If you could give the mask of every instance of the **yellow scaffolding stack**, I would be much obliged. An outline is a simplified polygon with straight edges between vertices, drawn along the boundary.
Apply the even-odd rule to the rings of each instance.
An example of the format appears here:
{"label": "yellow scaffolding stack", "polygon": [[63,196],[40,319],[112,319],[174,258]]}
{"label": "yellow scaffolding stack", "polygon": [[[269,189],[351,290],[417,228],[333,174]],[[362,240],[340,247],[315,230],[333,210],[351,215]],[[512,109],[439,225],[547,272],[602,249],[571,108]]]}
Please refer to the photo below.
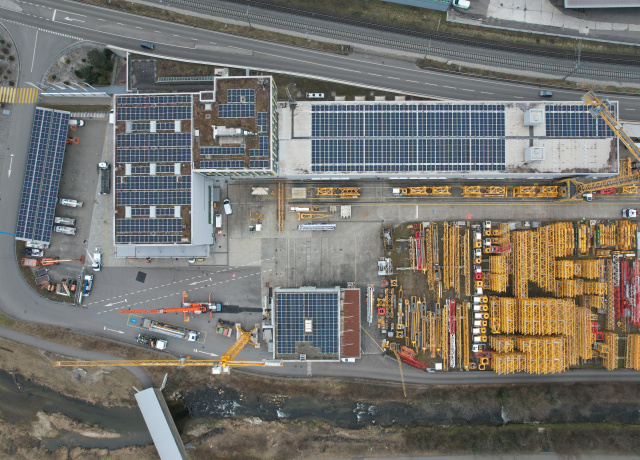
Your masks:
{"label": "yellow scaffolding stack", "polygon": [[582,307],[575,307],[576,317],[575,325],[576,329],[575,336],[577,341],[576,346],[578,357],[584,359],[592,359],[592,349],[596,339],[595,334],[591,330],[591,312],[588,308]]}
{"label": "yellow scaffolding stack", "polygon": [[335,189],[332,187],[324,187],[320,188],[316,188],[316,195],[319,196],[328,196],[326,197],[332,196],[336,196]]}
{"label": "yellow scaffolding stack", "polygon": [[499,335],[495,336],[489,336],[489,347],[499,353],[506,353],[514,351],[515,347],[515,341],[513,336]]}
{"label": "yellow scaffolding stack", "polygon": [[437,187],[432,187],[431,191],[432,195],[441,195],[439,196],[446,195],[451,195],[450,191],[451,187],[447,186],[439,186]]}
{"label": "yellow scaffolding stack", "polygon": [[464,360],[463,345],[463,304],[459,302],[456,305],[455,332],[456,347],[455,354],[456,367],[460,369],[466,364],[467,360]]}
{"label": "yellow scaffolding stack", "polygon": [[485,187],[484,190],[483,197],[485,197],[506,198],[508,195],[508,189],[507,187],[499,186],[488,186],[490,187]]}
{"label": "yellow scaffolding stack", "polygon": [[533,186],[518,186],[513,188],[513,196],[514,198],[518,198],[535,197],[537,192],[537,187]]}
{"label": "yellow scaffolding stack", "polygon": [[636,236],[637,224],[629,221],[616,221],[617,227],[617,249],[624,251],[633,250],[636,246]]}
{"label": "yellow scaffolding stack", "polygon": [[580,305],[587,308],[598,311],[598,312],[602,312],[606,311],[606,307],[605,296],[586,295],[582,295],[580,299]]}
{"label": "yellow scaffolding stack", "polygon": [[462,189],[462,196],[465,197],[482,197],[482,187],[478,186],[463,186]]}
{"label": "yellow scaffolding stack", "polygon": [[514,352],[510,353],[494,353],[492,359],[492,367],[495,372],[499,374],[509,374],[523,371],[525,366],[525,355],[522,353],[517,353]]}
{"label": "yellow scaffolding stack", "polygon": [[470,335],[469,318],[471,306],[469,302],[464,302],[462,314],[463,318],[462,327],[462,331],[457,334],[462,335],[463,339],[462,347],[463,351],[463,367],[468,370],[469,369],[475,369],[475,363],[470,362],[470,350],[471,346],[470,341]]}
{"label": "yellow scaffolding stack", "polygon": [[542,374],[563,372],[568,366],[565,357],[565,338],[560,336],[544,337],[520,336],[516,338],[516,348],[525,355],[524,366],[523,371],[534,374]]}
{"label": "yellow scaffolding stack", "polygon": [[464,236],[462,240],[463,273],[464,273],[465,284],[464,284],[466,296],[471,296],[471,291],[473,280],[471,266],[470,232],[470,229],[465,229]]}
{"label": "yellow scaffolding stack", "polygon": [[359,198],[360,196],[360,187],[345,187],[343,188],[338,188],[339,193],[338,196],[341,199],[352,199]]}
{"label": "yellow scaffolding stack", "polygon": [[632,185],[628,185],[620,187],[619,187],[617,191],[618,194],[634,195],[638,193],[638,186]]}
{"label": "yellow scaffolding stack", "polygon": [[516,315],[518,319],[517,331],[524,335],[571,335],[573,332],[575,305],[573,299],[547,298],[529,298],[523,299],[521,298],[517,300],[517,311]]}
{"label": "yellow scaffolding stack", "polygon": [[[435,261],[434,254],[435,256],[434,245],[434,232],[437,232],[437,226],[433,224],[424,229],[424,244],[426,260],[426,265],[423,270],[426,272],[427,283],[430,290],[434,292],[436,288],[435,273]],[[437,239],[437,234],[435,236]]]}
{"label": "yellow scaffolding stack", "polygon": [[612,332],[604,332],[604,342],[598,342],[596,345],[596,349],[604,365],[607,370],[615,370],[619,368],[618,353],[618,335]]}
{"label": "yellow scaffolding stack", "polygon": [[578,293],[577,296],[583,293],[586,295],[597,295],[602,296],[607,294],[607,282],[591,281],[584,281],[583,286],[583,292]]}
{"label": "yellow scaffolding stack", "polygon": [[431,311],[426,311],[422,318],[422,342],[421,347],[423,352],[428,350],[432,353],[432,357],[434,356],[436,347],[435,342],[436,337],[435,328],[435,313]]}
{"label": "yellow scaffolding stack", "polygon": [[574,275],[574,262],[571,260],[561,260],[556,262],[556,277],[559,279],[573,279]]}
{"label": "yellow scaffolding stack", "polygon": [[562,195],[562,193],[558,186],[540,186],[538,189],[537,195],[535,195],[539,198],[556,198],[560,195]]}
{"label": "yellow scaffolding stack", "polygon": [[500,298],[492,296],[489,300],[490,326],[492,334],[499,334],[503,331],[501,330],[500,309]]}
{"label": "yellow scaffolding stack", "polygon": [[445,289],[448,289],[450,284],[450,273],[449,268],[450,264],[449,257],[449,222],[443,222],[443,256],[442,279]]}
{"label": "yellow scaffolding stack", "polygon": [[587,259],[585,260],[578,260],[573,262],[573,272],[575,277],[577,277],[595,280],[599,280],[605,278],[605,263],[604,259]]}
{"label": "yellow scaffolding stack", "polygon": [[519,231],[511,233],[512,245],[513,245],[511,255],[512,259],[513,281],[513,290],[516,297],[528,297],[528,281],[533,279],[533,233],[529,231]]}
{"label": "yellow scaffolding stack", "polygon": [[614,286],[614,272],[613,261],[609,259],[606,266],[607,291],[608,293],[606,299],[606,329],[612,332],[615,328],[615,309]]}
{"label": "yellow scaffolding stack", "polygon": [[631,334],[627,336],[626,341],[625,368],[629,369],[640,370],[640,334]]}
{"label": "yellow scaffolding stack", "polygon": [[449,309],[446,305],[440,309],[440,336],[439,340],[443,369],[444,371],[448,371],[449,367]]}

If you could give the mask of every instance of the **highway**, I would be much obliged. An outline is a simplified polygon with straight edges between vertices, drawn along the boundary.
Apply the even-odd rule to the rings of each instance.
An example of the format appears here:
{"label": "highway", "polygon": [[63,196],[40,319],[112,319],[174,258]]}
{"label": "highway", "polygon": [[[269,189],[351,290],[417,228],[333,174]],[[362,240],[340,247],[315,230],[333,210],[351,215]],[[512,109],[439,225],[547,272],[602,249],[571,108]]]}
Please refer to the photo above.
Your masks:
{"label": "highway", "polygon": [[[71,1],[39,0],[33,3],[14,2],[22,11],[4,10],[2,23],[11,31],[17,26],[56,33],[95,43],[141,52],[139,41],[151,41],[158,46],[149,54],[218,65],[245,66],[261,70],[294,74],[429,97],[462,100],[538,100],[539,86],[475,78],[447,73],[423,70],[416,68],[413,58],[397,58],[357,51],[347,56],[250,39],[137,16]],[[626,121],[640,121],[640,112],[637,108],[637,97],[613,95],[614,99],[620,101],[621,118]],[[559,89],[554,91],[554,100],[579,100],[584,90]],[[28,49],[25,56],[29,63],[34,55],[32,49]],[[48,57],[35,55],[36,60]]]}
{"label": "highway", "polygon": [[[537,87],[418,70],[411,61],[355,52],[347,57],[207,31],[68,1],[39,0],[33,3],[2,0],[0,4],[0,22],[10,31],[18,47],[21,65],[20,86],[39,82],[50,61],[74,42],[85,41],[140,52],[139,41],[144,40],[156,43],[155,55],[220,65],[244,66],[271,71],[299,74],[429,97],[468,100],[537,100]],[[104,269],[96,278],[96,290],[84,309],[47,301],[29,288],[22,278],[15,262],[15,246],[13,236],[24,174],[33,107],[13,105],[11,118],[3,118],[2,123],[9,123],[7,149],[0,150],[0,212],[2,216],[0,240],[0,306],[4,312],[18,319],[56,325],[130,342],[139,330],[126,325],[126,315],[118,315],[115,303],[127,298],[126,307],[153,299],[159,307],[174,305],[176,293],[189,288],[181,283],[186,280],[191,283],[208,278],[226,302],[259,305],[260,271],[249,266],[203,274],[196,266],[182,269],[145,268],[147,280],[144,290],[153,290],[153,297],[148,297],[135,283],[136,269]],[[576,371],[554,376],[498,376],[492,373],[455,373],[443,375],[408,372],[404,375],[409,383],[500,383],[550,381],[640,381],[640,373],[593,371]],[[355,365],[319,364],[293,363],[271,371],[285,374],[398,380],[397,368],[394,362],[375,355],[368,355]],[[635,109],[637,98],[618,95],[623,116],[629,120],[638,120],[640,116]],[[554,91],[554,98],[561,100],[578,100],[583,91]],[[181,343],[171,350],[183,355],[192,354],[197,351],[191,343]],[[223,346],[204,344],[198,350],[208,353],[219,353]],[[579,214],[583,203],[569,204]],[[268,357],[266,353],[250,355],[259,359]],[[239,278],[229,278],[230,270],[237,274]]]}

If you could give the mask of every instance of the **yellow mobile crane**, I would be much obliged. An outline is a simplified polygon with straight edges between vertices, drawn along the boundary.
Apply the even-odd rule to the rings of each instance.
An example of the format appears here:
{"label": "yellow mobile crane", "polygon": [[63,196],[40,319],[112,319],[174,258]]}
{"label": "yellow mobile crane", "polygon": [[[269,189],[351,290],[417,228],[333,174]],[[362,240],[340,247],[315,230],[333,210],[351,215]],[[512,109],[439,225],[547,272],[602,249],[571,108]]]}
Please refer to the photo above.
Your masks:
{"label": "yellow mobile crane", "polygon": [[235,358],[242,350],[249,343],[258,348],[259,344],[251,339],[252,334],[256,331],[259,326],[257,325],[250,331],[243,331],[237,324],[236,327],[240,336],[222,356],[219,360],[197,360],[186,358],[175,360],[116,360],[94,361],[60,361],[56,362],[56,366],[61,366],[72,367],[79,366],[83,367],[87,366],[102,367],[123,366],[170,366],[174,367],[189,366],[212,366],[212,373],[215,374],[229,373],[231,367],[252,366],[272,366],[279,367],[283,365],[282,361],[272,361],[268,360],[258,361],[234,361]]}

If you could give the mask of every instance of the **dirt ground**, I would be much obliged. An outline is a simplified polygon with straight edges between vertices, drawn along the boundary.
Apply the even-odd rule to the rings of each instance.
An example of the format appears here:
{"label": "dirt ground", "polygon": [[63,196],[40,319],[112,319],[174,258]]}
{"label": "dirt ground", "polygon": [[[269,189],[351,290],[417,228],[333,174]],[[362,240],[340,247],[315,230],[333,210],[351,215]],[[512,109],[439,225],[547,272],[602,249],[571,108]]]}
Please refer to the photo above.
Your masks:
{"label": "dirt ground", "polygon": [[[92,49],[101,49],[103,48],[89,45],[80,45],[61,56],[51,65],[45,74],[42,81],[50,83],[62,83],[73,86],[82,83],[82,79],[77,77],[74,72],[88,64],[87,59],[87,54]],[[118,75],[124,66],[125,62],[123,58],[113,55],[114,63],[114,72]]]}
{"label": "dirt ground", "polygon": [[18,62],[15,48],[10,36],[4,28],[0,25],[0,88],[13,86],[15,78],[18,74]]}

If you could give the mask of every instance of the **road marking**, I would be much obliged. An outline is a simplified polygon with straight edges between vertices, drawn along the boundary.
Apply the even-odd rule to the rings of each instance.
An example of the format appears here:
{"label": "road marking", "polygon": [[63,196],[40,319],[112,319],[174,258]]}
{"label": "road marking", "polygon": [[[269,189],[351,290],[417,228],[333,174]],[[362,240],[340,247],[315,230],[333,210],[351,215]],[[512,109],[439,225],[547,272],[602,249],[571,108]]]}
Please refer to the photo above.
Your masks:
{"label": "road marking", "polygon": [[368,73],[368,75],[380,77],[382,77],[382,75],[372,73]]}
{"label": "road marking", "polygon": [[55,18],[57,11],[55,8],[53,13],[52,20],[53,21],[55,21]]}
{"label": "road marking", "polygon": [[110,303],[105,305],[105,307],[108,307],[122,303],[126,303],[128,302],[127,299],[125,299],[122,301]]}
{"label": "road marking", "polygon": [[37,44],[39,30],[36,30],[36,35],[34,45],[34,50],[32,60],[31,68],[31,72],[33,72],[33,70],[35,59]]}
{"label": "road marking", "polygon": [[455,87],[445,86],[443,84],[443,88],[452,89],[456,89]]}
{"label": "road marking", "polygon": [[15,154],[11,154],[10,159],[10,163],[8,171],[8,177],[12,176],[11,175],[12,169],[11,170],[12,166],[12,162],[14,155]]}
{"label": "road marking", "polygon": [[428,82],[423,82],[424,85],[433,86],[438,86],[437,84],[427,83]]}
{"label": "road marking", "polygon": [[142,30],[142,27],[136,26],[136,28]]}
{"label": "road marking", "polygon": [[631,108],[627,108],[624,110],[631,111],[635,111],[636,109]]}
{"label": "road marking", "polygon": [[482,94],[495,94],[491,92],[481,91]]}
{"label": "road marking", "polygon": [[123,334],[125,333],[123,331],[110,329],[105,326],[104,325],[104,330],[109,331],[110,331],[118,333]]}
{"label": "road marking", "polygon": [[460,88],[461,91],[475,92],[475,90],[470,89]]}
{"label": "road marking", "polygon": [[83,23],[86,21],[82,20],[76,19],[75,18],[65,17],[64,19],[67,21],[72,22],[74,21]]}
{"label": "road marking", "polygon": [[389,77],[391,76],[387,77],[387,78],[396,80],[400,80],[400,78],[396,77]]}
{"label": "road marking", "polygon": [[418,81],[410,80],[406,80],[407,82],[414,83],[421,83]]}
{"label": "road marking", "polygon": [[197,349],[192,350],[196,353],[200,353],[209,355],[213,357],[217,357],[218,355],[214,353],[207,352],[201,351]]}

